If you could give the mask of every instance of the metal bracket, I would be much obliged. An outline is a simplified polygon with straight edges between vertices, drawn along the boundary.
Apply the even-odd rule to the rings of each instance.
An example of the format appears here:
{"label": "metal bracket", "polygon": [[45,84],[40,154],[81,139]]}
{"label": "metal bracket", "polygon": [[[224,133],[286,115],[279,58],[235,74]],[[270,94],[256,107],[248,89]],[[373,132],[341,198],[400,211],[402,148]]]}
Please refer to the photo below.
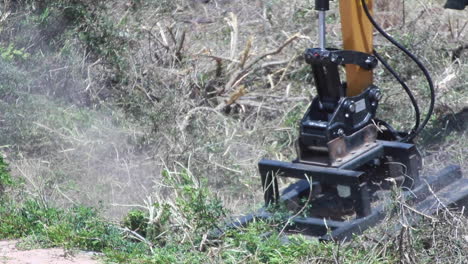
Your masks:
{"label": "metal bracket", "polygon": [[344,136],[334,139],[328,143],[329,155],[332,167],[338,167],[343,164],[353,159],[378,146],[377,139],[377,128],[373,125],[369,125],[361,130],[355,133],[350,136]]}

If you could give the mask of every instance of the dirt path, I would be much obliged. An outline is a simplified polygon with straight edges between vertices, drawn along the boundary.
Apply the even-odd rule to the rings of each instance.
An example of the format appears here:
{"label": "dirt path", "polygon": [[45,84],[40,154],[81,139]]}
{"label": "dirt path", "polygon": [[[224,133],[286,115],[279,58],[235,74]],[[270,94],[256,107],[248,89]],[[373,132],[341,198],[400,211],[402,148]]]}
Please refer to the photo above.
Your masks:
{"label": "dirt path", "polygon": [[84,253],[78,253],[72,256],[65,256],[64,250],[59,248],[47,249],[38,249],[25,251],[19,250],[15,246],[18,241],[0,241],[0,264],[97,264],[102,263],[91,256]]}

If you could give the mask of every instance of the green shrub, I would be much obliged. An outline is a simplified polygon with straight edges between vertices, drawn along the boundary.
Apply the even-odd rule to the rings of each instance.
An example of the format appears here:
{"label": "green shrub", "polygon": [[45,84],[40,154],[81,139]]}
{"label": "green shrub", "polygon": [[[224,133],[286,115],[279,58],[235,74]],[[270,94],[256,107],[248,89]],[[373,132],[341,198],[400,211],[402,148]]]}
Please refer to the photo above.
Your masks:
{"label": "green shrub", "polygon": [[88,250],[101,252],[109,248],[117,248],[124,251],[131,251],[134,243],[124,239],[120,230],[118,227],[102,219],[98,214],[96,210],[91,208],[78,206],[65,210],[46,206],[35,200],[30,199],[20,204],[9,200],[5,200],[0,208],[0,238],[18,238],[32,236],[38,236],[42,238],[42,246],[59,246],[67,248],[79,248],[84,250]]}
{"label": "green shrub", "polygon": [[131,210],[125,217],[123,221],[123,226],[128,228],[144,237],[146,237],[148,225],[148,217],[146,213],[140,210]]}
{"label": "green shrub", "polygon": [[1,197],[6,186],[12,185],[13,184],[13,180],[10,174],[10,172],[8,168],[8,164],[4,162],[3,158],[4,157],[0,156],[0,197]]}
{"label": "green shrub", "polygon": [[221,202],[218,198],[214,196],[208,188],[206,181],[197,179],[187,170],[183,169],[182,172],[176,174],[175,178],[171,178],[166,170],[163,174],[167,183],[173,187],[176,193],[176,204],[183,216],[194,230],[191,231],[198,233],[204,233],[214,228],[217,228],[219,222],[226,214]]}
{"label": "green shrub", "polygon": [[0,45],[0,55],[3,60],[8,61],[13,61],[17,59],[20,60],[26,60],[30,55],[29,53],[25,51],[25,48],[23,48],[19,49],[15,48],[14,44],[10,43],[11,44],[7,47],[1,47]]}

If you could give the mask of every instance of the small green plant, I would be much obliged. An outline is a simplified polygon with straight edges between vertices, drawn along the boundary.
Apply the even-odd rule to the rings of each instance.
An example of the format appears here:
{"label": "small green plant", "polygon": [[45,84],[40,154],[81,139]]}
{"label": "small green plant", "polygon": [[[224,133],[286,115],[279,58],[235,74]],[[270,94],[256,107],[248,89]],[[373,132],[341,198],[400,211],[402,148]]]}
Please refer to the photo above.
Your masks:
{"label": "small green plant", "polygon": [[11,62],[17,60],[25,60],[30,57],[29,53],[25,51],[25,48],[17,49],[13,43],[11,43],[6,47],[1,47],[0,45],[0,54],[1,58],[7,61]]}
{"label": "small green plant", "polygon": [[4,162],[3,158],[4,157],[0,156],[0,198],[5,187],[13,184],[13,180],[10,174],[10,172],[8,168],[8,164]]}
{"label": "small green plant", "polygon": [[219,222],[226,214],[225,210],[220,200],[212,194],[210,190],[205,186],[207,185],[206,180],[202,180],[196,179],[188,170],[184,169],[179,173],[171,173],[167,171],[162,172],[166,181],[173,186],[176,193],[176,198],[175,203],[183,216],[193,228],[196,233],[200,232],[203,233],[207,232],[212,229],[218,227]]}
{"label": "small green plant", "polygon": [[259,221],[250,225],[245,230],[233,230],[227,233],[225,239],[226,249],[222,256],[226,263],[237,263],[237,260],[244,259],[246,263],[295,263],[301,258],[306,257],[312,252],[315,247],[321,247],[319,243],[305,240],[302,236],[290,236],[289,238],[278,236],[278,232],[275,230],[275,226],[263,221]]}
{"label": "small green plant", "polygon": [[125,217],[123,221],[123,226],[128,228],[144,237],[146,237],[147,233],[148,223],[148,215],[144,212],[140,210],[131,210]]}
{"label": "small green plant", "polygon": [[104,220],[99,215],[96,210],[88,207],[79,206],[68,209],[60,209],[47,206],[33,199],[29,199],[20,203],[5,198],[0,209],[0,239],[9,238],[25,238],[32,237],[26,241],[34,241],[40,244],[31,246],[50,247],[59,246],[69,249],[76,248],[93,251],[101,252],[111,249],[117,249],[127,252],[148,252],[148,247],[144,244],[139,244],[129,240],[125,239],[119,227]]}

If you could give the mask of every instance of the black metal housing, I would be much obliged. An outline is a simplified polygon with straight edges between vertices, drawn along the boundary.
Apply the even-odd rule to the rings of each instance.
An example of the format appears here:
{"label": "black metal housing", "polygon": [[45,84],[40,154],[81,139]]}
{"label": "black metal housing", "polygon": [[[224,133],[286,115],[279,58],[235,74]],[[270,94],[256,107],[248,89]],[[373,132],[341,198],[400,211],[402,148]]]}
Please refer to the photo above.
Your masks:
{"label": "black metal housing", "polygon": [[[336,188],[336,185],[346,186],[350,188],[350,196],[345,198],[335,197],[337,199],[342,199],[350,201],[352,208],[358,217],[365,217],[371,213],[370,206],[370,191],[369,184],[372,182],[383,182],[383,180],[392,176],[391,174],[380,174],[375,170],[370,170],[365,167],[370,166],[376,168],[380,167],[386,162],[398,163],[400,168],[405,168],[406,172],[394,172],[395,181],[399,182],[401,186],[410,189],[419,184],[420,157],[416,148],[413,144],[399,143],[401,142],[378,141],[376,146],[364,153],[356,156],[352,159],[335,168],[319,166],[295,162],[287,162],[268,160],[263,159],[259,163],[259,169],[262,181],[266,206],[277,204],[280,198],[277,177],[289,177],[301,179],[310,179],[324,188]],[[383,171],[390,171],[393,169],[389,167]]]}
{"label": "black metal housing", "polygon": [[329,4],[330,0],[315,0],[315,10],[320,11],[328,11],[329,9]]}
{"label": "black metal housing", "polygon": [[330,114],[324,111],[319,98],[315,98],[300,123],[300,143],[306,146],[326,146],[328,142],[340,136],[346,135],[350,135],[362,129],[371,123],[377,111],[379,99],[373,95],[381,92],[376,86],[371,86],[358,96],[350,97],[342,97],[339,101],[334,112]]}
{"label": "black metal housing", "polygon": [[315,48],[305,50],[305,61],[311,65],[313,75],[318,95],[315,97],[300,123],[300,134],[297,145],[298,160],[305,163],[320,164],[324,166],[331,166],[335,158],[330,154],[338,151],[330,148],[329,143],[338,137],[345,137],[348,145],[353,145],[356,150],[366,144],[368,132],[365,128],[371,124],[376,112],[381,95],[380,89],[372,85],[359,95],[351,97],[346,97],[346,83],[341,83],[338,67],[349,64],[358,65],[366,70],[370,70],[376,67],[378,62],[374,56],[360,52],[345,50],[335,50],[331,49],[325,50]]}
{"label": "black metal housing", "polygon": [[[406,202],[415,209],[416,213],[407,217],[409,224],[416,224],[421,218],[421,214],[431,215],[437,212],[441,206],[440,204],[443,200],[443,207],[458,208],[462,208],[468,206],[468,179],[462,178],[461,167],[452,165],[445,168],[432,176],[428,176],[411,190],[403,191]],[[388,213],[392,213],[387,210],[393,201],[389,200],[378,205],[370,208],[370,212],[364,217],[358,217],[354,220],[340,221],[327,218],[310,216],[306,217],[297,216],[289,219],[287,229],[288,233],[298,233],[310,236],[318,237],[321,241],[338,241],[351,240],[354,235],[358,235],[362,233],[367,229],[376,225],[383,220]],[[308,180],[301,180],[285,188],[280,197],[281,202],[288,203],[308,196],[311,189]],[[245,226],[257,219],[262,219],[267,220],[273,215],[263,208],[255,213],[237,218],[226,226],[227,229]],[[216,236],[219,236],[225,231],[217,229]],[[315,182],[312,187],[314,192],[319,185]],[[399,226],[395,226],[394,230],[397,232]]]}

